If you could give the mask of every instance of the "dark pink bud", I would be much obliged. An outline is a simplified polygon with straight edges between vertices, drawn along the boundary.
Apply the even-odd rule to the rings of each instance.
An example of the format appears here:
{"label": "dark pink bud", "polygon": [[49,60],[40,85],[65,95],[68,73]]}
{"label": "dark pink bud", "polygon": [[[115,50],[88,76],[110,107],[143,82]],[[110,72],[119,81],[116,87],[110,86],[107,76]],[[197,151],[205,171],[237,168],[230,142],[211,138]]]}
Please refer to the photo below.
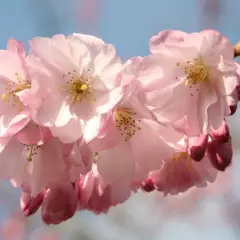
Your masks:
{"label": "dark pink bud", "polygon": [[223,142],[227,142],[228,141],[230,136],[229,129],[229,128],[225,120],[224,120],[221,125],[217,130],[212,129],[210,133],[211,137],[215,140]]}
{"label": "dark pink bud", "polygon": [[[238,99],[239,102],[240,100],[240,85],[239,82],[236,88]],[[238,74],[239,81],[240,83],[240,77]]]}
{"label": "dark pink bud", "polygon": [[151,178],[149,178],[145,180],[142,184],[141,188],[146,192],[151,192],[155,190],[155,187]]}
{"label": "dark pink bud", "polygon": [[229,138],[229,141],[224,143],[225,142],[221,142],[214,140],[210,143],[208,145],[208,155],[211,162],[213,166],[214,167],[218,170],[221,171],[225,171],[226,168],[231,164],[233,153],[232,147],[231,138]]}
{"label": "dark pink bud", "polygon": [[208,143],[208,135],[206,134],[196,137],[188,138],[188,153],[191,158],[196,161],[199,161],[204,157]]}
{"label": "dark pink bud", "polygon": [[237,110],[237,104],[234,105],[230,106],[229,105],[230,110],[230,114],[229,115],[231,116],[235,114]]}
{"label": "dark pink bud", "polygon": [[45,190],[44,190],[38,194],[34,197],[32,197],[30,192],[26,191],[23,190],[22,193],[20,200],[20,204],[22,211],[25,216],[29,216],[33,214],[38,210],[42,203],[45,195]]}
{"label": "dark pink bud", "polygon": [[42,205],[42,217],[43,221],[47,224],[58,224],[71,218],[75,213],[77,209],[78,195],[78,188],[74,187],[71,183],[67,183],[55,188],[48,189],[46,192],[45,198]]}

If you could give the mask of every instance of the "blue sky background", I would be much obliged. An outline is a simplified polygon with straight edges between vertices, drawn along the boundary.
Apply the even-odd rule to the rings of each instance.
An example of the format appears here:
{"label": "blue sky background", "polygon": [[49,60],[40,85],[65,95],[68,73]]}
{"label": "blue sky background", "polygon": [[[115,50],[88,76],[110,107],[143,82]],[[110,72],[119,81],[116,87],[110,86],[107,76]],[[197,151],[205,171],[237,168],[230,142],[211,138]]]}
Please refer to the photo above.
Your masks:
{"label": "blue sky background", "polygon": [[[37,36],[46,36],[50,37],[54,34],[59,33],[70,34],[74,32],[81,32],[89,34],[93,34],[116,46],[119,55],[125,60],[130,57],[149,54],[148,43],[151,36],[165,29],[177,29],[189,32],[212,27],[220,31],[225,35],[234,43],[240,40],[239,15],[240,15],[239,0],[218,0],[222,2],[223,8],[218,22],[212,25],[203,25],[203,19],[207,20],[210,17],[202,14],[200,0],[99,0],[101,7],[97,10],[98,14],[94,23],[88,22],[79,16],[82,1],[74,0],[7,0],[1,1],[0,16],[0,48],[5,48],[7,39],[11,37],[16,38],[24,42],[26,47],[30,38]],[[193,223],[186,219],[172,219],[166,222],[165,227],[158,232],[156,227],[154,236],[149,237],[146,232],[146,237],[141,239],[152,240],[158,239],[171,240],[179,239],[232,240],[239,239],[240,235],[236,235],[236,231],[239,226],[234,227],[229,223],[223,226],[213,226],[212,224],[215,220],[213,216],[217,218],[221,217],[220,213],[222,210],[222,204],[227,201],[223,200],[210,199],[202,205],[198,211],[199,216],[198,223]],[[117,228],[107,216],[97,217],[87,213],[79,214],[79,220],[93,224],[98,228],[109,234],[103,239],[116,239],[122,240],[129,239],[134,240],[136,233],[132,232],[133,235],[127,235],[127,230],[123,228],[119,233]],[[138,205],[134,214],[141,218],[141,211],[146,208],[150,208],[151,204],[145,196],[144,201],[139,198],[132,200],[134,206]],[[59,227],[59,231],[64,230],[66,234],[73,226],[70,224],[77,224],[78,215],[74,222],[70,222],[67,226]],[[232,128],[236,134],[236,120],[240,116],[236,116],[231,120]],[[7,210],[4,206],[0,213],[1,218],[6,214]],[[126,207],[130,213],[131,201]],[[232,188],[240,190],[237,183]],[[144,235],[144,222],[141,227]],[[113,238],[114,232],[119,234]],[[13,201],[12,205],[17,203],[17,201]],[[142,218],[147,217],[143,213]],[[154,216],[147,216],[150,218]]]}

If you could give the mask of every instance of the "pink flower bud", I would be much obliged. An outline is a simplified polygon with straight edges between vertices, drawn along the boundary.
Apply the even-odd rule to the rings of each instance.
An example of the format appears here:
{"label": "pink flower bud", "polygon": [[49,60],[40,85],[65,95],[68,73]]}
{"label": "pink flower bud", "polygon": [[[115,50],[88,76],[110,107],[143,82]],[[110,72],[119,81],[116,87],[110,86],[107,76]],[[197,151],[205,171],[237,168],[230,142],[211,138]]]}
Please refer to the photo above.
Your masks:
{"label": "pink flower bud", "polygon": [[34,197],[32,197],[30,192],[26,191],[23,190],[22,193],[20,200],[20,204],[22,211],[25,216],[29,216],[33,214],[38,210],[42,203],[45,195],[45,190],[44,190],[38,194]]}
{"label": "pink flower bud", "polygon": [[237,109],[237,104],[231,106],[229,106],[230,110],[230,116],[234,115],[236,113]]}
{"label": "pink flower bud", "polygon": [[42,205],[42,217],[43,221],[47,224],[58,224],[71,218],[75,213],[77,208],[78,196],[78,191],[76,187],[74,188],[72,184],[71,183],[67,183],[55,188],[48,189],[46,192],[45,198]]}
{"label": "pink flower bud", "polygon": [[193,137],[188,139],[188,153],[191,158],[196,161],[200,161],[204,157],[206,150],[208,142],[208,135],[204,134],[206,135],[201,135],[197,137]]}
{"label": "pink flower bud", "polygon": [[210,133],[211,137],[215,140],[223,142],[227,142],[229,139],[230,134],[229,132],[229,128],[226,122],[227,121],[223,121],[220,127],[216,130],[212,129]]}
{"label": "pink flower bud", "polygon": [[213,140],[212,142],[208,144],[208,155],[211,162],[214,168],[215,167],[217,170],[221,171],[225,171],[226,168],[231,164],[233,153],[231,138],[229,138],[229,141],[225,143]]}
{"label": "pink flower bud", "polygon": [[155,190],[155,187],[153,182],[151,178],[146,179],[144,182],[143,181],[141,188],[142,186],[142,189],[146,192],[151,192]]}

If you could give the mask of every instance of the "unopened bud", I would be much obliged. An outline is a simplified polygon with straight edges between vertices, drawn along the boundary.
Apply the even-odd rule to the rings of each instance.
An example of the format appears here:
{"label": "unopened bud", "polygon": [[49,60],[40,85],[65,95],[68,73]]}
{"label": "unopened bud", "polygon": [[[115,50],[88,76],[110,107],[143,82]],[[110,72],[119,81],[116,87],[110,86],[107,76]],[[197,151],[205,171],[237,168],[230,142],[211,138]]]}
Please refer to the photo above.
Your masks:
{"label": "unopened bud", "polygon": [[141,188],[146,192],[151,192],[155,190],[155,187],[151,178],[146,179],[145,181],[143,181],[141,185],[142,185]]}
{"label": "unopened bud", "polygon": [[52,188],[47,190],[46,193],[42,206],[42,217],[43,221],[47,224],[58,224],[71,218],[75,213],[77,209],[78,195],[78,188],[74,187],[71,183],[67,183],[62,185],[58,187]]}
{"label": "unopened bud", "polygon": [[214,167],[218,170],[221,171],[225,171],[226,168],[231,164],[233,153],[232,147],[231,138],[229,138],[229,141],[224,143],[214,140],[210,143],[208,145],[208,155],[211,162],[213,166]]}
{"label": "unopened bud", "polygon": [[188,138],[188,147],[187,152],[188,150],[188,154],[193,160],[197,161],[201,161],[205,154],[207,148],[208,142],[208,135],[206,134],[196,137]]}
{"label": "unopened bud", "polygon": [[227,142],[228,141],[230,136],[229,129],[229,128],[225,120],[224,120],[221,125],[217,130],[212,129],[210,133],[211,137],[215,140],[223,142]]}

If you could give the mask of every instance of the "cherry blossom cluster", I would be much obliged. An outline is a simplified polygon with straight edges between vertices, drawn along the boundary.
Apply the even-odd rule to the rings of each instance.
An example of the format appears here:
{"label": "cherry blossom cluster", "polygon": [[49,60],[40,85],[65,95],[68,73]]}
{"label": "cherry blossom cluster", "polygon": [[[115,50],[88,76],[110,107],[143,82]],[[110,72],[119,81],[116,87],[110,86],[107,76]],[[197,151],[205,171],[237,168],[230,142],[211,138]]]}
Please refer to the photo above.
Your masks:
{"label": "cherry blossom cluster", "polygon": [[132,193],[142,190],[147,192],[155,190],[167,194],[173,195],[186,191],[192,187],[204,187],[215,181],[218,172],[224,171],[232,161],[232,145],[226,118],[236,112],[239,98],[239,87],[240,67],[234,60],[234,48],[226,37],[213,30],[207,30],[196,33],[187,33],[179,31],[163,31],[149,40],[150,55],[134,57],[123,63],[113,46],[94,36],[79,34],[67,36],[60,34],[50,38],[38,37],[29,41],[29,53],[26,52],[22,43],[14,39],[9,39],[6,50],[0,50],[0,179],[10,180],[13,186],[22,188],[21,207],[26,216],[33,214],[41,207],[43,221],[47,224],[57,224],[72,217],[77,210],[89,210],[97,214],[106,213],[110,208],[126,201]]}

